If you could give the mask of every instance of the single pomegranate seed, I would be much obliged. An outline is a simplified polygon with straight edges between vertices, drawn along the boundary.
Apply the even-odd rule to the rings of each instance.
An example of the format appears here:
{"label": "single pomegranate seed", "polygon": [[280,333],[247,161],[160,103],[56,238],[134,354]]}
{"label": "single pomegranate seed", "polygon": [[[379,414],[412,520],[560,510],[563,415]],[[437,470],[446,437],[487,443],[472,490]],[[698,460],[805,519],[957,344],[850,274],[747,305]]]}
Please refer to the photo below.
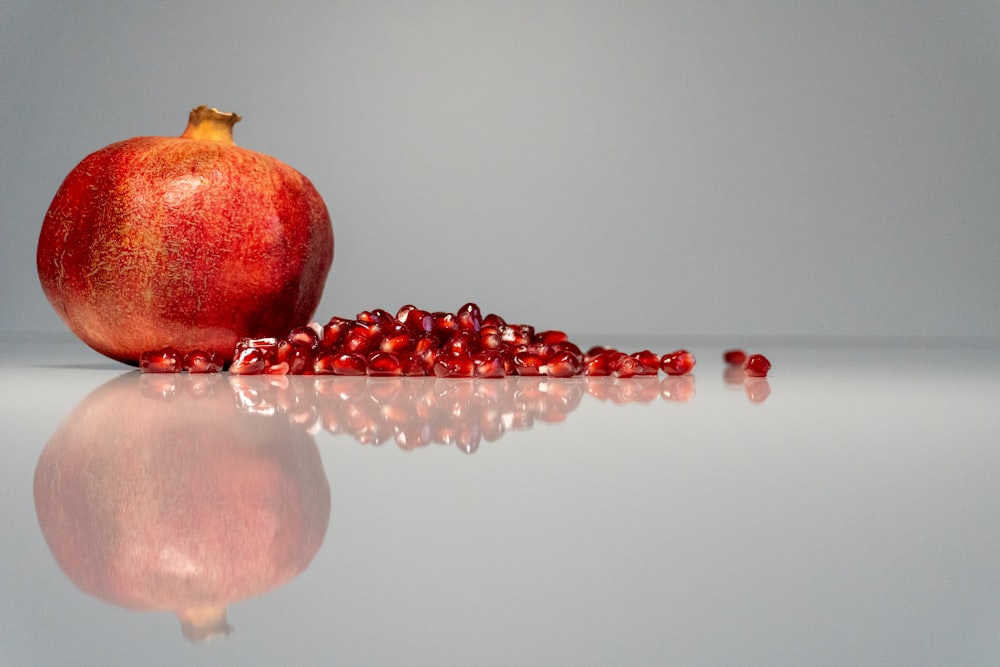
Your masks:
{"label": "single pomegranate seed", "polygon": [[331,367],[334,373],[338,375],[357,376],[366,374],[366,358],[360,354],[348,352],[343,352],[333,355]]}
{"label": "single pomegranate seed", "polygon": [[491,312],[482,318],[481,326],[491,326],[498,327],[506,324],[505,319],[498,315]]}
{"label": "single pomegranate seed", "polygon": [[663,371],[669,375],[683,375],[689,373],[693,370],[696,362],[692,354],[686,350],[680,349],[662,356],[660,366]]}
{"label": "single pomegranate seed", "polygon": [[363,323],[373,325],[378,331],[384,331],[390,327],[394,321],[393,316],[383,309],[376,309],[369,311],[362,311],[356,315],[355,320]]}
{"label": "single pomegranate seed", "polygon": [[291,330],[286,338],[287,341],[304,347],[310,349],[314,349],[318,347],[323,333],[322,328],[319,332],[313,327],[308,325],[295,328]]}
{"label": "single pomegranate seed", "polygon": [[334,365],[334,360],[338,353],[330,352],[323,352],[316,356],[312,363],[312,373],[318,375],[330,375],[335,374]]}
{"label": "single pomegranate seed", "polygon": [[533,342],[534,334],[534,328],[528,325],[515,325],[505,324],[498,326],[498,330],[504,343],[515,346],[520,345],[527,345]]}
{"label": "single pomegranate seed", "polygon": [[557,351],[545,362],[545,374],[551,377],[565,378],[574,376],[580,373],[582,366],[582,359],[570,351]]}
{"label": "single pomegranate seed", "polygon": [[396,323],[390,329],[382,338],[380,344],[380,349],[384,352],[390,352],[396,354],[408,353],[414,349],[414,339],[410,330],[402,324]]}
{"label": "single pomegranate seed", "polygon": [[616,350],[600,347],[602,348],[592,348],[584,355],[583,374],[590,376],[608,376],[613,374],[616,365],[620,357],[624,357],[624,354]]}
{"label": "single pomegranate seed", "polygon": [[[412,377],[424,376],[427,375],[428,366],[422,358],[413,353],[404,356],[401,360],[401,375]],[[433,367],[433,361],[429,366]]]}
{"label": "single pomegranate seed", "polygon": [[396,321],[404,326],[416,335],[429,333],[434,330],[434,318],[429,312],[419,309],[412,305],[405,305],[397,312]]}
{"label": "single pomegranate seed", "polygon": [[286,363],[288,367],[287,374],[304,374],[311,370],[313,358],[313,348],[292,342],[286,340],[279,342],[275,356],[277,363]]}
{"label": "single pomegranate seed", "polygon": [[568,336],[565,332],[556,330],[544,330],[546,331],[537,332],[532,338],[532,342],[539,343],[546,345],[552,345],[556,343],[564,342],[569,340]]}
{"label": "single pomegranate seed", "polygon": [[238,350],[234,359],[229,368],[229,373],[237,375],[247,375],[262,374],[265,370],[268,364],[268,357],[265,348],[249,346]]}
{"label": "single pomegranate seed", "polygon": [[439,311],[432,313],[433,323],[433,330],[438,336],[440,340],[445,340],[450,339],[453,334],[458,331],[459,327],[456,316],[451,313]]}
{"label": "single pomegranate seed", "polygon": [[500,353],[493,351],[482,351],[472,355],[473,361],[475,365],[475,376],[486,378],[499,378],[507,376],[504,362]]}
{"label": "single pomegranate seed", "polygon": [[216,352],[208,352],[200,350],[194,350],[185,355],[183,367],[191,373],[213,373],[218,372],[222,369],[223,363],[222,357]]}
{"label": "single pomegranate seed", "polygon": [[463,305],[456,313],[456,320],[460,330],[479,332],[481,327],[481,312],[479,306],[471,302]]}
{"label": "single pomegranate seed", "polygon": [[394,354],[387,352],[377,351],[370,354],[367,359],[366,368],[367,375],[380,377],[395,376],[400,376],[402,373],[402,364],[400,358]]}
{"label": "single pomegranate seed", "polygon": [[377,347],[380,340],[377,325],[373,323],[360,321],[355,321],[350,326],[339,348],[347,352],[365,355]]}
{"label": "single pomegranate seed", "polygon": [[550,355],[559,352],[566,352],[570,353],[578,359],[582,363],[584,359],[584,354],[576,344],[568,340],[551,343],[547,346]]}
{"label": "single pomegranate seed", "polygon": [[749,377],[766,377],[771,367],[771,363],[764,355],[758,354],[751,354],[746,360],[744,366],[744,370]]}
{"label": "single pomegranate seed", "polygon": [[744,350],[736,348],[727,350],[723,354],[724,363],[735,366],[741,366],[745,363],[747,356]]}
{"label": "single pomegranate seed", "polygon": [[332,317],[329,321],[323,328],[323,333],[321,341],[321,346],[326,349],[332,349],[337,346],[345,335],[352,321],[339,317]]}
{"label": "single pomegranate seed", "polygon": [[437,355],[434,362],[433,369],[434,376],[448,378],[469,377],[473,377],[475,370],[475,364],[470,354],[458,352],[451,352]]}
{"label": "single pomegranate seed", "polygon": [[483,325],[480,330],[480,347],[483,349],[498,350],[505,345],[499,331],[499,327],[495,325]]}
{"label": "single pomegranate seed", "polygon": [[479,351],[480,344],[480,340],[476,333],[470,330],[460,330],[451,338],[443,346],[445,352],[464,353],[469,354]]}
{"label": "single pomegranate seed", "polygon": [[139,366],[141,371],[147,373],[177,373],[182,371],[181,357],[180,353],[175,349],[171,347],[166,347],[158,350],[145,352],[140,355]]}
{"label": "single pomegranate seed", "polygon": [[649,350],[643,350],[630,355],[639,361],[642,366],[642,371],[638,374],[656,376],[660,369],[660,356]]}
{"label": "single pomegranate seed", "polygon": [[542,370],[546,362],[545,358],[539,354],[527,351],[522,351],[513,355],[513,364],[515,372],[519,375],[528,376],[536,376],[542,374]]}
{"label": "single pomegranate seed", "polygon": [[641,361],[634,356],[621,353],[614,354],[613,360],[610,366],[612,376],[624,379],[634,377],[643,373],[644,367]]}

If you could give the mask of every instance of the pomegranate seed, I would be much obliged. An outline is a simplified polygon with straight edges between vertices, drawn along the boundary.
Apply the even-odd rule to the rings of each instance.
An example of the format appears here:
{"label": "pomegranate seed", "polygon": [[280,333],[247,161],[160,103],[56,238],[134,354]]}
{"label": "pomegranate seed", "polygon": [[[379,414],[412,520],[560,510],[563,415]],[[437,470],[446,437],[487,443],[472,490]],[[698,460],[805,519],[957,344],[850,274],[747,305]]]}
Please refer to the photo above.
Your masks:
{"label": "pomegranate seed", "polygon": [[340,343],[350,325],[351,321],[340,317],[332,317],[329,321],[323,328],[323,333],[321,343],[322,348],[332,349]]}
{"label": "pomegranate seed", "polygon": [[481,312],[479,306],[471,302],[463,305],[456,313],[456,321],[460,330],[476,332],[479,333],[481,326]]}
{"label": "pomegranate seed", "polygon": [[286,363],[288,367],[288,374],[304,374],[311,369],[313,353],[313,348],[287,341],[281,341],[278,345],[275,357],[278,363]]}
{"label": "pomegranate seed", "polygon": [[392,353],[380,351],[375,351],[366,359],[366,371],[368,376],[398,376],[402,374],[402,364],[399,357]]}
{"label": "pomegranate seed", "polygon": [[386,329],[392,325],[394,318],[388,312],[383,309],[375,309],[370,311],[363,311],[357,314],[355,318],[356,321],[371,325],[377,330],[381,331]]}
{"label": "pomegranate seed", "polygon": [[480,330],[480,347],[483,349],[498,350],[505,345],[499,331],[499,327],[494,325],[483,325]]}
{"label": "pomegranate seed", "polygon": [[435,376],[448,378],[465,377],[471,377],[474,375],[475,367],[474,361],[470,355],[466,353],[456,352],[441,354],[436,356],[433,367],[433,372]]}
{"label": "pomegranate seed", "polygon": [[544,345],[551,345],[558,343],[569,341],[567,334],[563,331],[551,330],[547,330],[536,333],[532,338],[532,342],[536,343],[540,343]]}
{"label": "pomegranate seed", "polygon": [[334,373],[338,375],[357,376],[366,374],[366,358],[360,354],[348,352],[342,352],[333,355],[331,367]]}
{"label": "pomegranate seed", "polygon": [[200,350],[194,350],[185,355],[183,366],[191,373],[213,373],[218,372],[222,369],[223,363],[222,357],[216,352],[207,352]]}
{"label": "pomegranate seed", "polygon": [[249,346],[239,349],[234,359],[229,368],[229,373],[237,375],[248,375],[261,374],[265,371],[267,364],[267,355],[265,348]]}
{"label": "pomegranate seed", "polygon": [[145,352],[140,355],[139,366],[141,371],[147,373],[179,373],[182,369],[180,353],[175,349],[171,347],[166,347],[158,350]]}
{"label": "pomegranate seed", "polygon": [[620,357],[626,356],[618,351],[606,348],[591,348],[584,357],[583,374],[590,376],[607,376],[612,375]]}
{"label": "pomegranate seed", "polygon": [[502,317],[494,313],[490,313],[483,317],[481,324],[483,326],[489,326],[498,327],[507,323]]}
{"label": "pomegranate seed", "polygon": [[649,350],[643,350],[630,355],[641,363],[642,369],[639,374],[642,375],[657,375],[660,369],[660,357]]}
{"label": "pomegranate seed", "polygon": [[515,346],[520,345],[528,345],[533,341],[534,333],[533,327],[526,325],[513,325],[505,324],[498,326],[498,330],[504,343]]}
{"label": "pomegranate seed", "polygon": [[480,340],[476,334],[470,330],[459,330],[444,346],[444,350],[447,352],[464,353],[469,354],[479,351]]}
{"label": "pomegranate seed", "polygon": [[691,372],[696,364],[695,360],[692,354],[685,350],[681,349],[665,355],[661,358],[661,369],[669,375],[683,375]]}
{"label": "pomegranate seed", "polygon": [[438,311],[432,313],[433,323],[433,331],[438,335],[441,340],[448,340],[459,328],[455,314]]}
{"label": "pomegranate seed", "polygon": [[427,375],[427,366],[422,359],[415,354],[409,354],[401,359],[401,374],[405,376],[414,377],[423,376]]}
{"label": "pomegranate seed", "polygon": [[286,338],[288,342],[304,347],[311,350],[317,348],[320,342],[321,333],[318,334],[316,330],[311,326],[302,326],[292,329]]}
{"label": "pomegranate seed", "polygon": [[545,374],[551,377],[565,378],[574,376],[580,373],[582,365],[581,359],[576,355],[569,351],[558,351],[549,358],[545,364]]}
{"label": "pomegranate seed", "polygon": [[377,325],[373,323],[360,321],[355,321],[350,326],[340,346],[341,349],[347,352],[362,354],[366,354],[374,349],[377,345],[380,339]]}
{"label": "pomegranate seed", "polygon": [[737,366],[741,366],[745,363],[747,356],[744,350],[736,348],[724,351],[723,356],[724,362],[729,365]]}
{"label": "pomegranate seed", "polygon": [[611,374],[615,377],[624,379],[633,377],[642,374],[644,368],[642,362],[636,357],[622,353],[616,353],[610,366]]}
{"label": "pomegranate seed", "polygon": [[473,361],[475,365],[475,376],[486,378],[499,378],[507,375],[504,362],[500,354],[494,351],[482,351],[472,355]]}
{"label": "pomegranate seed", "polygon": [[380,349],[385,352],[389,352],[398,354],[412,351],[414,346],[414,339],[409,329],[401,324],[395,323],[390,329],[382,338],[380,344]]}
{"label": "pomegranate seed", "polygon": [[518,375],[529,376],[536,376],[541,374],[546,361],[544,357],[536,353],[525,351],[516,353],[513,357],[513,364],[515,371]]}
{"label": "pomegranate seed", "polygon": [[751,354],[746,360],[744,366],[744,370],[749,377],[766,377],[771,367],[771,363],[764,355],[758,354]]}
{"label": "pomegranate seed", "polygon": [[419,309],[411,305],[404,305],[398,312],[396,316],[396,321],[415,334],[424,334],[429,333],[434,330],[434,319],[430,313],[424,310]]}

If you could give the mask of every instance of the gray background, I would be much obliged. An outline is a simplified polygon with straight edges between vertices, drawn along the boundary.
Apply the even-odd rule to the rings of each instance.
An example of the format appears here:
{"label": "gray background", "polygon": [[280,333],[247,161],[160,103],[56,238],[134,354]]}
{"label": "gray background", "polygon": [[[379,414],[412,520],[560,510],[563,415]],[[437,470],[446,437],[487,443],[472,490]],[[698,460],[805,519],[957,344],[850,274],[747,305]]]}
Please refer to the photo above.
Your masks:
{"label": "gray background", "polygon": [[204,103],[241,114],[236,143],[281,158],[313,179],[333,215],[338,253],[317,319],[410,302],[432,309],[454,309],[469,299],[513,319],[581,334],[950,336],[1000,334],[1000,267],[1000,3],[996,2],[328,2],[236,3],[0,2],[0,282],[3,286],[1,330],[63,330],[38,286],[33,257],[40,221],[63,177],[85,154],[132,135],[179,135],[190,107]]}

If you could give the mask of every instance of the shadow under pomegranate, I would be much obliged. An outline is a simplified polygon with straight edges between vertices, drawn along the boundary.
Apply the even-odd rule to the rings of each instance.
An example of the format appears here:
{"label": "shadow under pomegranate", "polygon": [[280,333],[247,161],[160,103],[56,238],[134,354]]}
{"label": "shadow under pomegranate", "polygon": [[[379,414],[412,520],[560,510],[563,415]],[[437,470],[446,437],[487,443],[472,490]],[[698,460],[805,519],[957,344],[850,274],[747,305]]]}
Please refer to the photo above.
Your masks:
{"label": "shadow under pomegranate", "polygon": [[85,593],[132,610],[172,610],[178,615],[185,638],[202,641],[232,632],[225,613],[230,603],[264,593],[288,582],[304,571],[324,541],[330,515],[330,489],[314,437],[286,420],[239,410],[228,385],[219,377],[176,376],[166,379],[127,373],[99,387],[79,404],[47,443],[37,463],[33,489],[38,520],[50,550],[67,577]]}

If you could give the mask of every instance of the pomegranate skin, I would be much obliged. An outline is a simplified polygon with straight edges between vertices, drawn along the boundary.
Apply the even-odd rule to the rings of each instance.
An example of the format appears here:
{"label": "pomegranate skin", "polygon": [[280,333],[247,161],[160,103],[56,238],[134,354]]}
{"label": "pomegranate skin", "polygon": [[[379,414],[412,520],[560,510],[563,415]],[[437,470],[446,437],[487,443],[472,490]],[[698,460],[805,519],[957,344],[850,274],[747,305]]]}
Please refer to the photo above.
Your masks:
{"label": "pomegranate skin", "polygon": [[[239,338],[268,336],[308,322],[317,308],[333,259],[334,241],[330,215],[319,193],[304,175],[275,158],[234,145],[230,128],[240,117],[199,107],[192,112],[191,122],[181,137],[137,137],[110,145],[87,156],[64,180],[44,218],[37,251],[37,268],[44,293],[65,324],[90,347],[111,358],[136,366],[142,352],[172,346],[184,354],[196,349],[219,352],[227,363]],[[212,118],[198,127],[195,113],[218,113],[229,126],[205,131]]]}

